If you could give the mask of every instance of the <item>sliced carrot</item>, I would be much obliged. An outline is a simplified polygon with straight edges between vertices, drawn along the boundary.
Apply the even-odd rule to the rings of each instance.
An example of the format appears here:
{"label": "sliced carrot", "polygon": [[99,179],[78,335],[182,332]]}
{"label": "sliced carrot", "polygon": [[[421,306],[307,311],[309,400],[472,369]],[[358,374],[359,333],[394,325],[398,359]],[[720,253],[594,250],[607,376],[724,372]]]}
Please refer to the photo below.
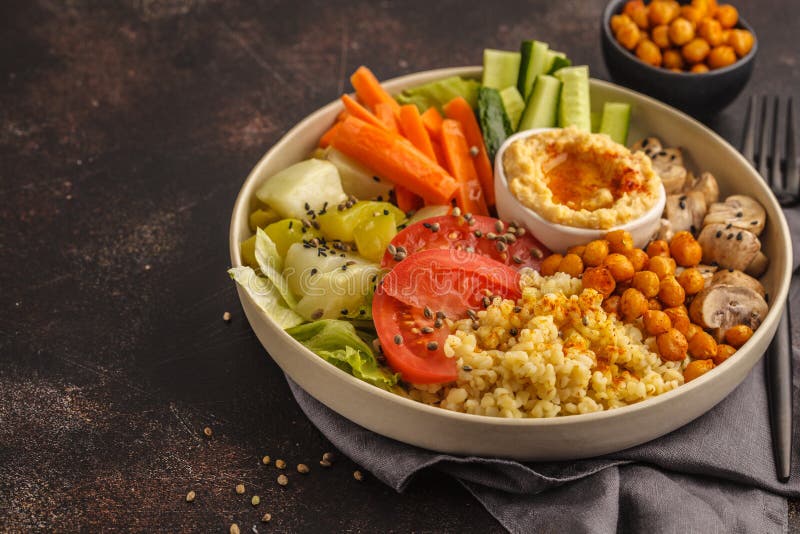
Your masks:
{"label": "sliced carrot", "polygon": [[343,121],[331,140],[331,145],[339,151],[361,163],[378,175],[406,188],[430,202],[442,204],[449,202],[459,187],[459,183],[445,170],[417,149],[407,140],[401,136],[372,125],[353,117],[349,117]]}
{"label": "sliced carrot", "polygon": [[341,111],[340,111],[336,118],[336,122],[344,120],[349,114],[346,109]]}
{"label": "sliced carrot", "polygon": [[348,95],[344,94],[341,98],[344,105],[349,114],[354,117],[373,125],[385,129],[386,127],[376,116]]}
{"label": "sliced carrot", "polygon": [[417,210],[424,205],[423,199],[409,190],[401,186],[397,185],[395,188],[395,194],[398,207],[406,213]]}
{"label": "sliced carrot", "polygon": [[447,117],[458,121],[462,125],[468,146],[477,148],[478,154],[472,158],[483,190],[487,205],[491,207],[495,205],[494,194],[494,181],[493,170],[485,146],[481,131],[473,110],[467,101],[462,97],[456,97],[444,106],[444,111]]}
{"label": "sliced carrot", "polygon": [[337,130],[341,123],[341,121],[334,123],[334,125],[325,132],[320,138],[319,143],[319,147],[324,148],[330,145],[330,141],[335,134]]}
{"label": "sliced carrot", "polygon": [[441,127],[443,118],[436,108],[432,107],[422,113],[421,118],[432,139],[439,141],[441,140]]}
{"label": "sliced carrot", "polygon": [[385,102],[380,102],[375,107],[375,114],[380,121],[391,131],[395,133],[399,133],[399,129],[397,121],[395,117],[395,113],[391,105]]}
{"label": "sliced carrot", "polygon": [[431,139],[432,148],[436,157],[437,162],[440,166],[445,167],[447,165],[445,156],[440,142]]}
{"label": "sliced carrot", "polygon": [[444,119],[442,125],[442,144],[448,168],[452,176],[456,178],[460,185],[455,195],[456,202],[463,212],[479,215],[489,215],[480,181],[477,174],[462,126],[459,122],[451,119]]}
{"label": "sliced carrot", "polygon": [[417,148],[424,153],[433,161],[437,161],[428,132],[423,123],[419,112],[415,104],[405,105],[400,107],[399,116],[399,120],[404,136]]}
{"label": "sliced carrot", "polygon": [[359,99],[370,109],[375,110],[375,106],[380,103],[388,103],[395,112],[399,109],[399,105],[385,89],[381,86],[379,82],[372,72],[366,66],[360,66],[350,78],[351,83],[354,88]]}

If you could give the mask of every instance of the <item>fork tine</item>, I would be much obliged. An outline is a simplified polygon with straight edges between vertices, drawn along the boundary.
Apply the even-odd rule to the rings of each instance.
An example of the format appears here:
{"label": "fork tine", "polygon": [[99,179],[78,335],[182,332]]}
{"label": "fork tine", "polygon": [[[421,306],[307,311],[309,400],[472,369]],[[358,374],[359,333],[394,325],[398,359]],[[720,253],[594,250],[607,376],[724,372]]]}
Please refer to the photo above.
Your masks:
{"label": "fork tine", "polygon": [[742,143],[742,154],[755,168],[756,166],[754,155],[755,141],[756,123],[758,103],[756,95],[751,95],[749,102],[746,117],[744,137]]}
{"label": "fork tine", "polygon": [[769,108],[769,97],[765,95],[763,98],[762,116],[760,142],[760,146],[758,158],[758,172],[765,181],[769,182],[769,168],[768,163],[769,159],[770,141],[771,126]]}
{"label": "fork tine", "polygon": [[780,98],[776,96],[774,106],[771,141],[772,140],[771,160],[769,180],[770,185],[774,192],[784,192],[783,177],[781,171],[781,145],[786,143],[781,143],[779,139],[779,114]]}
{"label": "fork tine", "polygon": [[796,149],[797,151],[797,140],[795,136],[794,125],[794,121],[793,102],[790,96],[787,102],[786,144],[785,150],[786,154],[786,188],[790,195],[800,196],[800,173],[798,170]]}

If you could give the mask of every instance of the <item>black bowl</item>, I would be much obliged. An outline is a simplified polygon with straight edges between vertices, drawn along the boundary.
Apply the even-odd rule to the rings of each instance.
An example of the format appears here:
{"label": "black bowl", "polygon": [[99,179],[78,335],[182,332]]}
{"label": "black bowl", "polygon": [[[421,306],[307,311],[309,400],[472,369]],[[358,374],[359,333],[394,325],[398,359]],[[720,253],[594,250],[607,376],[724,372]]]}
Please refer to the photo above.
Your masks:
{"label": "black bowl", "polygon": [[681,73],[651,66],[639,60],[634,54],[623,47],[615,38],[610,27],[611,16],[622,12],[626,0],[611,0],[605,8],[602,19],[601,35],[603,55],[608,71],[615,82],[647,94],[696,116],[707,117],[719,111],[732,102],[746,85],[752,73],[758,48],[758,38],[750,25],[740,17],[736,27],[749,30],[756,38],[753,47],[749,53],[730,66],[704,73]]}

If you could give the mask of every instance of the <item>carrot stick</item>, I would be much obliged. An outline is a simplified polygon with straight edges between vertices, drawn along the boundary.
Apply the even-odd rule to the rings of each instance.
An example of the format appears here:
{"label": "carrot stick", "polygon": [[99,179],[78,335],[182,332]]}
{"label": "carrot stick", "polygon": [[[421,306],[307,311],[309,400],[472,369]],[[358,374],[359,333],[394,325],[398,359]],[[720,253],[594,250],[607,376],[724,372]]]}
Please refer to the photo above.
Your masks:
{"label": "carrot stick", "polygon": [[324,148],[330,145],[330,141],[335,134],[339,127],[341,123],[341,121],[334,123],[334,125],[325,132],[320,138],[319,143],[319,147]]}
{"label": "carrot stick", "polygon": [[424,202],[422,198],[404,187],[397,185],[395,187],[395,194],[398,207],[403,211],[407,213],[413,211],[415,211],[424,205]]}
{"label": "carrot stick", "polygon": [[447,164],[443,149],[442,148],[441,143],[431,139],[432,148],[436,157],[436,160],[439,165],[445,168]]}
{"label": "carrot stick", "polygon": [[481,215],[488,215],[488,211],[483,194],[481,184],[474,166],[465,135],[460,123],[451,119],[444,119],[442,125],[442,144],[447,162],[447,167],[460,185],[455,195],[456,202],[463,212]]}
{"label": "carrot stick", "polygon": [[349,117],[342,122],[331,140],[331,145],[341,152],[359,162],[380,176],[406,188],[430,202],[441,204],[448,203],[459,187],[458,182],[446,171],[428,158],[408,141],[402,137],[353,117]]}
{"label": "carrot stick", "polygon": [[399,109],[399,105],[391,96],[388,92],[384,90],[375,76],[366,66],[360,66],[350,78],[351,83],[354,88],[359,99],[370,109],[375,110],[375,106],[379,103],[384,102],[392,106],[392,110],[395,112]]}
{"label": "carrot stick", "polygon": [[419,111],[414,104],[400,106],[399,117],[400,124],[404,135],[414,146],[424,153],[433,161],[437,161],[431,142],[430,137],[422,121]]}
{"label": "carrot stick", "polygon": [[386,126],[386,128],[395,133],[399,133],[399,129],[397,121],[395,117],[395,113],[391,105],[386,102],[380,102],[375,107],[375,114],[380,121]]}
{"label": "carrot stick", "polygon": [[344,105],[349,114],[372,125],[385,129],[386,127],[376,116],[348,95],[344,94],[341,98]]}
{"label": "carrot stick", "polygon": [[445,104],[444,110],[447,117],[456,120],[461,123],[468,146],[477,148],[478,152],[473,160],[483,191],[487,205],[492,207],[495,203],[494,194],[494,183],[493,170],[485,146],[482,134],[474,113],[468,102],[462,97],[458,97]]}
{"label": "carrot stick", "polygon": [[432,139],[439,141],[441,140],[441,127],[443,118],[436,108],[431,107],[421,115],[422,120]]}

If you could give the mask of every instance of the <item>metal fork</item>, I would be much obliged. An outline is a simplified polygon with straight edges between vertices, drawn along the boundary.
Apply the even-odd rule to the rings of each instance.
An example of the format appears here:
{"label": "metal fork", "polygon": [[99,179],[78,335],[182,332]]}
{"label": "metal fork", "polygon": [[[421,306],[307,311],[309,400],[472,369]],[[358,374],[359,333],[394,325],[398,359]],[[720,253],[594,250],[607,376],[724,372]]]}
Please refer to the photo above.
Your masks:
{"label": "metal fork", "polygon": [[[780,99],[764,96],[759,110],[758,97],[752,96],[749,103],[742,152],[768,184],[782,207],[797,204],[800,199],[800,176],[798,172],[792,98],[787,99],[785,121],[785,142],[781,144],[779,136]],[[792,424],[792,398],[791,393],[792,371],[791,336],[789,304],[787,301],[776,333],[766,354],[769,407],[774,456],[778,480],[785,482],[789,479],[791,470]],[[759,151],[755,152],[757,134],[759,139]]]}

